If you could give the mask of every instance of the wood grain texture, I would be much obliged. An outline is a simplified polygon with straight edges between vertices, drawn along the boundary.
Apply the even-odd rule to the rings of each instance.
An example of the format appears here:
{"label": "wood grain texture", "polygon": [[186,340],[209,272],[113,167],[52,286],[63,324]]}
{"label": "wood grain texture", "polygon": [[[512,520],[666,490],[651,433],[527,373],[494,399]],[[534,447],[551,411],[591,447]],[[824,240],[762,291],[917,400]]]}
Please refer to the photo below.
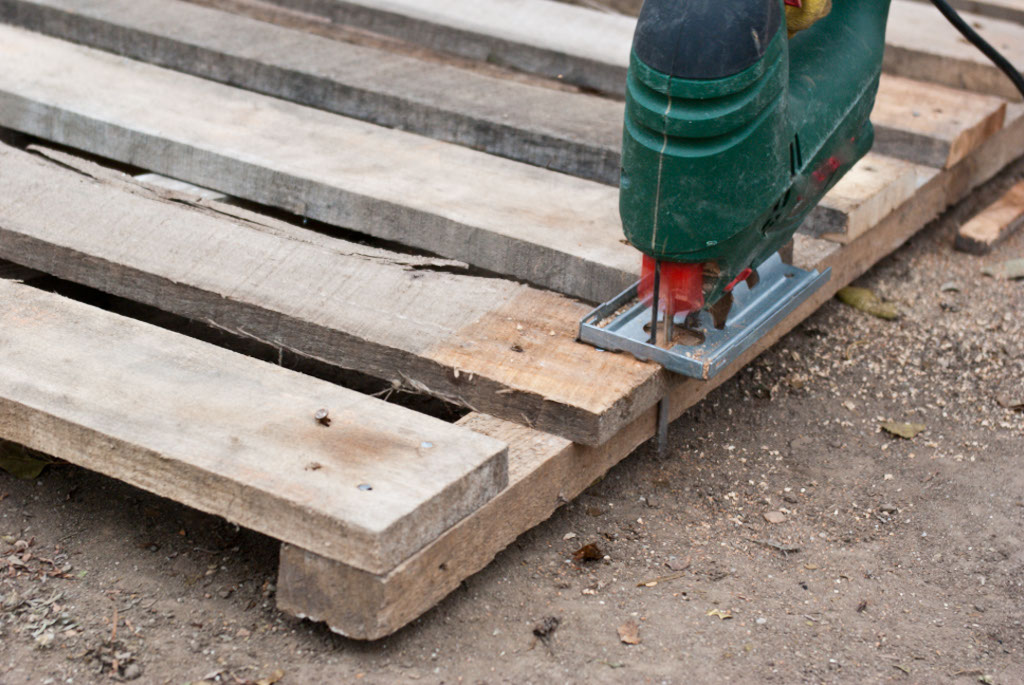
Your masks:
{"label": "wood grain texture", "polygon": [[599,12],[548,0],[305,0],[273,0],[276,4],[325,17],[334,22],[356,26],[424,45],[430,48],[538,74],[614,94],[623,94],[635,20],[621,15]]}
{"label": "wood grain texture", "polygon": [[19,151],[0,147],[0,231],[0,255],[64,278],[198,320],[330,363],[387,379],[407,389],[422,392],[592,444],[602,442],[656,401],[662,382],[658,367],[609,355],[575,341],[578,323],[590,308],[567,298],[501,279],[466,275],[450,262],[389,252],[320,235],[286,224],[263,225],[166,201],[135,184],[77,173]]}
{"label": "wood grain texture", "polygon": [[0,26],[0,124],[209,188],[461,260],[590,301],[608,300],[632,282],[639,267],[636,252],[622,242],[616,191],[606,186],[400,131],[396,131],[140,63],[7,26]]}
{"label": "wood grain texture", "polygon": [[968,93],[964,91],[890,75],[883,74],[871,118],[875,128],[875,150],[890,156],[937,168],[947,168],[959,161],[1004,125],[1006,102],[1000,98]]}
{"label": "wood grain texture", "polygon": [[[0,437],[12,440],[273,536],[317,548],[325,556],[373,572],[385,572],[491,498],[507,484],[507,451],[504,443],[346,389],[22,285],[0,281]],[[330,410],[331,426],[320,425],[313,416],[320,407]]]}
{"label": "wood grain texture", "polygon": [[849,242],[869,230],[912,197],[923,183],[939,172],[935,169],[912,164],[901,160],[869,153],[843,177],[829,193],[830,201],[828,206],[816,208],[816,216],[823,218],[821,236],[827,239],[842,242]]}
{"label": "wood grain texture", "polygon": [[[383,3],[370,0],[274,0],[277,4],[316,14],[337,22],[351,24],[477,59],[495,59],[524,70],[549,75],[559,74],[571,81],[621,94],[636,19],[546,0],[387,0]],[[888,23],[884,69],[894,74],[1019,100],[1020,96],[1009,80],[975,48],[961,39],[958,32],[932,6],[911,0],[893,0]],[[1009,21],[969,14],[963,16],[1015,64],[1024,64],[1024,27]],[[562,52],[570,60],[553,70],[533,58],[539,41]],[[572,32],[560,29],[567,24],[573,27]]]}
{"label": "wood grain texture", "polygon": [[0,20],[31,30],[169,68],[344,115],[462,145],[550,169],[612,184],[618,181],[623,105],[614,101],[492,78],[466,70],[369,47],[361,47],[178,0],[0,0]]}
{"label": "wood grain texture", "polygon": [[984,209],[961,226],[955,240],[955,245],[957,249],[975,254],[986,254],[996,245],[1020,228],[1024,223],[1024,182],[1020,182],[1013,186],[995,202]]}
{"label": "wood grain texture", "polygon": [[[378,49],[363,47],[176,0],[0,0],[0,19],[39,32],[169,68],[349,116],[459,144],[517,160],[609,184],[618,184],[623,105],[608,99],[522,84]],[[996,98],[964,98],[964,92],[883,75],[873,117],[876,128],[876,152],[939,168],[952,164],[1003,124],[1003,101]]]}
{"label": "wood grain texture", "polygon": [[[462,421],[479,431],[491,433],[510,444],[510,485],[503,493],[384,577],[353,570],[291,545],[282,545],[277,599],[280,609],[327,623],[334,631],[359,639],[375,639],[393,633],[441,600],[469,575],[483,568],[495,555],[524,531],[546,519],[552,512],[655,433],[656,417],[653,408],[600,447],[585,447],[485,417],[471,415]],[[1015,106],[1009,114],[1011,123],[954,167],[930,178],[913,197],[871,230],[845,245],[796,235],[796,263],[804,267],[832,267],[833,279],[710,383],[675,377],[669,390],[671,416],[675,419],[816,310],[840,288],[858,277],[885,255],[890,254],[948,206],[985,181],[1024,151],[1024,109]]]}
{"label": "wood grain texture", "polygon": [[[1014,101],[1021,101],[1021,95],[1010,80],[975,47],[965,40],[932,5],[910,0],[892,0],[883,66],[886,71],[900,76],[932,82],[956,88],[995,95]],[[1013,64],[1018,65],[1024,64],[1024,26],[1011,22],[965,13],[961,16]]]}

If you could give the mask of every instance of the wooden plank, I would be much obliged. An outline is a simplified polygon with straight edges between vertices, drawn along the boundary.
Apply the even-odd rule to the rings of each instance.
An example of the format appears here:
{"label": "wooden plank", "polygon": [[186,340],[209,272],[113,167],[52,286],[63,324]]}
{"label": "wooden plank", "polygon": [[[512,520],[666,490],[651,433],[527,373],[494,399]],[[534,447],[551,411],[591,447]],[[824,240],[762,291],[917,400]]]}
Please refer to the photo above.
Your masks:
{"label": "wooden plank", "polygon": [[986,254],[996,245],[1024,225],[1024,182],[1020,182],[1013,186],[995,202],[984,209],[961,226],[955,240],[955,245],[957,249],[975,254]]}
{"label": "wooden plank", "polygon": [[1004,125],[1006,104],[1002,99],[963,91],[895,76],[883,74],[871,118],[876,133],[875,150],[887,155],[938,168],[947,168],[959,161]]}
{"label": "wooden plank", "polygon": [[[522,57],[513,65],[520,69],[551,75],[552,71],[530,59],[540,42],[557,51],[560,39],[566,44],[560,50],[572,60],[559,72],[567,79],[616,93],[621,93],[636,19],[546,0],[396,0],[272,0],[277,4],[326,17],[333,21],[355,25],[436,48],[479,59],[516,60],[516,44]],[[884,68],[894,74],[1019,100],[1020,96],[1009,80],[975,48],[967,43],[934,7],[910,0],[892,0],[888,27]],[[965,14],[966,19],[1015,64],[1024,64],[1024,27],[994,18]],[[573,31],[561,30],[571,24]]]}
{"label": "wooden plank", "polygon": [[[0,432],[1,436],[284,540],[302,541],[326,556],[376,573],[388,570],[494,496],[507,482],[506,444],[377,399],[13,282],[0,280]],[[320,425],[313,416],[320,407],[330,410],[331,426]]]}
{"label": "wooden plank", "polygon": [[[78,0],[0,0],[0,20],[53,36],[177,70],[387,126],[410,131],[536,165],[609,184],[618,184],[623,104],[607,99],[527,85],[383,51],[353,45],[176,0],[93,0],[86,5]],[[939,168],[954,163],[1002,125],[1005,102],[996,98],[964,98],[964,92],[883,75],[873,117],[876,128],[876,152]]]}
{"label": "wooden plank", "polygon": [[0,21],[147,62],[333,112],[467,146],[542,167],[612,184],[617,183],[623,112],[621,103],[498,79],[454,67],[333,40],[176,0],[0,0]]}
{"label": "wooden plank", "polygon": [[633,281],[640,265],[636,252],[622,242],[617,192],[607,186],[244,91],[5,26],[0,28],[0,124],[209,188],[458,259],[590,301],[607,300]]}
{"label": "wooden plank", "polygon": [[558,295],[501,279],[467,275],[453,262],[393,253],[324,236],[283,223],[258,224],[164,200],[135,184],[127,186],[113,179],[101,181],[16,150],[0,147],[0,258],[12,258],[57,276],[227,329],[336,365],[369,373],[413,391],[424,392],[584,442],[601,443],[658,399],[662,381],[659,367],[604,353],[575,341],[578,323],[590,308]]}
{"label": "wooden plank", "polygon": [[847,242],[859,236],[876,225],[889,214],[913,196],[919,186],[939,171],[870,152],[848,172],[828,193],[829,202],[821,204],[812,211],[801,230],[811,235],[821,235],[829,239]]}
{"label": "wooden plank", "polygon": [[[299,616],[327,622],[334,631],[361,639],[374,639],[393,633],[457,588],[463,579],[487,565],[493,557],[524,531],[538,524],[655,433],[656,419],[653,408],[600,447],[586,447],[485,417],[471,415],[462,421],[477,430],[498,436],[510,445],[510,485],[505,491],[386,576],[377,576],[349,568],[290,545],[282,545],[277,598],[279,608]],[[931,178],[915,196],[871,230],[844,246],[798,235],[796,249],[799,265],[833,268],[832,280],[720,375],[708,382],[674,377],[669,393],[671,417],[679,416],[816,310],[826,299],[896,249],[945,208],[994,175],[1024,150],[1024,111],[1016,106],[1010,114],[1011,123],[959,164]]]}
{"label": "wooden plank", "polygon": [[[1010,80],[975,47],[965,40],[933,6],[909,0],[893,0],[890,11],[883,68],[891,73],[910,78],[933,82],[952,87],[995,95],[1018,102],[1022,97]],[[962,17],[1018,68],[1024,63],[1024,26],[1014,23],[963,12]]]}
{"label": "wooden plank", "polygon": [[600,12],[547,0],[274,0],[278,5],[325,17],[334,22],[355,26],[423,45],[433,49],[543,75],[608,93],[623,94],[635,20],[621,15]]}
{"label": "wooden plank", "polygon": [[[1009,21],[1024,25],[1024,0],[949,0],[949,4],[959,11],[968,12],[987,17]],[[931,0],[918,0],[929,4]]]}

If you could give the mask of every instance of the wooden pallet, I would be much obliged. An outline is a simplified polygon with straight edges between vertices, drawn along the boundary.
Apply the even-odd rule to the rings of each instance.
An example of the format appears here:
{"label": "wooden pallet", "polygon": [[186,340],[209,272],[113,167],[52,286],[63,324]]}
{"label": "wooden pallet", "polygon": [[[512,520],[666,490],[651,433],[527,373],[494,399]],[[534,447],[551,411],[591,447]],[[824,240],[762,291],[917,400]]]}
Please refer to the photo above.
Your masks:
{"label": "wooden pallet", "polygon": [[[282,541],[278,604],[285,611],[323,621],[345,635],[368,640],[392,633],[431,607],[527,529],[541,522],[653,434],[656,402],[667,397],[675,419],[937,215],[1024,152],[1024,109],[974,55],[954,50],[952,29],[937,25],[928,46],[915,44],[905,22],[890,29],[887,68],[875,109],[879,145],[829,195],[794,241],[794,263],[809,268],[833,268],[832,280],[714,381],[699,382],[574,342],[576,329],[590,302],[606,299],[637,277],[638,255],[621,241],[615,183],[622,101],[565,86],[566,82],[612,92],[621,80],[633,20],[544,0],[354,1],[330,0],[203,0],[235,12],[171,0],[0,0],[0,127],[350,230],[318,232],[187,190],[156,187],[62,150],[0,146],[0,258],[215,327],[333,368],[355,370],[472,410],[454,426],[368,396],[23,285],[0,282],[3,358],[0,362],[0,435],[266,532]],[[373,36],[321,21],[316,35],[306,30],[315,12],[392,36]],[[1005,19],[984,19],[1019,48],[1024,28]],[[906,22],[929,7],[896,0],[894,12]],[[558,21],[562,42],[529,27]],[[472,63],[472,59],[498,61],[530,76]],[[330,427],[314,419],[320,408],[329,409]],[[353,231],[385,241],[367,245]]]}

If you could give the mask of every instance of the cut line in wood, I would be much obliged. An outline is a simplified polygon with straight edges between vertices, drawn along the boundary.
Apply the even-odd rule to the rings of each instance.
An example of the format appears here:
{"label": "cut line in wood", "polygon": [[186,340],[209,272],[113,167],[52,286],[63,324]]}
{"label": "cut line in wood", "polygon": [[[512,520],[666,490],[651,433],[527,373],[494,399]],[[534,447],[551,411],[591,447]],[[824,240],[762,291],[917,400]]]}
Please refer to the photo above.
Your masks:
{"label": "cut line in wood", "polygon": [[[491,498],[507,484],[507,452],[505,443],[344,388],[13,282],[0,280],[0,436],[284,540],[302,541],[326,556],[375,573],[385,572]],[[326,410],[329,426],[315,419],[319,410]]]}

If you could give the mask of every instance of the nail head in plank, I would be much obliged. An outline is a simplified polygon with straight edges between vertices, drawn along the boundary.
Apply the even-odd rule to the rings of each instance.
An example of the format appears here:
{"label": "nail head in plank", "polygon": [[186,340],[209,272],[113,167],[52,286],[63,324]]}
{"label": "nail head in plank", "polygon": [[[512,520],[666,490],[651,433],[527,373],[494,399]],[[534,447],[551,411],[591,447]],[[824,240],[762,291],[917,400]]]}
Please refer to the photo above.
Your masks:
{"label": "nail head in plank", "polygon": [[[495,495],[507,482],[506,444],[374,398],[26,286],[0,280],[0,432],[2,436],[284,540],[304,541],[326,556],[376,573],[388,570]],[[330,426],[321,425],[313,416],[322,408],[329,410]]]}
{"label": "nail head in plank", "polygon": [[995,202],[984,209],[960,227],[955,242],[956,249],[974,254],[987,254],[996,245],[1007,238],[1024,224],[1024,182],[1020,182],[1013,186]]}

